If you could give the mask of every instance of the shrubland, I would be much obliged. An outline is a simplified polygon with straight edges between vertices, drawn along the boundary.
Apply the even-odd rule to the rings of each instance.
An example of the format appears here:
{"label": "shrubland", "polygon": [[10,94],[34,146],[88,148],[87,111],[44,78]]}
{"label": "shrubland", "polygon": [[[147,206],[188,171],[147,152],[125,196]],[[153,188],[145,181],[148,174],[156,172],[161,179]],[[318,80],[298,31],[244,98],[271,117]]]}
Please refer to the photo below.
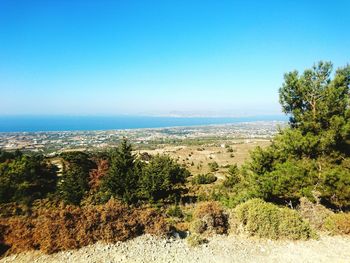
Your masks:
{"label": "shrubland", "polygon": [[[191,175],[187,169],[166,155],[136,155],[128,141],[124,138],[118,147],[100,153],[84,152],[63,153],[59,157],[63,167],[61,172],[43,155],[0,151],[0,251],[18,252],[30,249],[39,249],[49,253],[61,250],[80,247],[101,240],[112,242],[123,240],[145,233],[169,233],[171,222],[175,222],[184,231],[191,231],[189,243],[200,244],[211,234],[242,233],[247,235],[273,239],[301,239],[316,238],[319,231],[334,234],[349,234],[350,182],[350,65],[340,68],[332,75],[332,63],[320,62],[302,73],[295,71],[285,74],[283,84],[279,91],[280,101],[283,110],[290,118],[288,127],[280,129],[267,148],[257,147],[251,154],[250,159],[240,167],[234,164],[229,165],[224,179],[212,184],[217,178],[213,174],[198,175],[188,180]],[[218,165],[213,159],[208,165],[212,172],[218,172]]]}

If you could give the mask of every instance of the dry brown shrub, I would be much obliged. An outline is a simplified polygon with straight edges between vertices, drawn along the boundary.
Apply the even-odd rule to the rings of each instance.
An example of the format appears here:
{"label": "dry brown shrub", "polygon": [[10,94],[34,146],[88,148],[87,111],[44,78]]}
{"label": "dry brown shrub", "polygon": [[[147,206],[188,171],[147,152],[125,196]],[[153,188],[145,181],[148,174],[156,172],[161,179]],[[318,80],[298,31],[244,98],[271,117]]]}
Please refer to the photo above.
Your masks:
{"label": "dry brown shrub", "polygon": [[8,253],[17,253],[23,251],[37,249],[47,253],[52,253],[63,250],[78,248],[94,243],[99,240],[109,242],[123,241],[135,237],[144,233],[159,235],[167,234],[170,229],[162,215],[151,209],[131,208],[111,199],[109,202],[103,205],[82,207],[68,206],[56,209],[52,209],[40,210],[35,216],[27,217],[20,217],[4,218],[0,219],[0,240],[9,247]]}
{"label": "dry brown shrub", "polygon": [[228,227],[228,218],[224,211],[218,202],[205,202],[198,205],[194,212],[193,216],[194,218],[193,222],[196,226],[200,226],[198,231],[202,233],[206,231],[210,233],[223,234],[227,233]]}
{"label": "dry brown shrub", "polygon": [[310,225],[316,229],[320,230],[324,230],[324,225],[327,218],[333,214],[333,212],[322,205],[318,203],[313,203],[303,196],[300,200],[299,211],[300,215],[310,223]]}
{"label": "dry brown shrub", "polygon": [[108,160],[102,159],[96,161],[97,166],[96,169],[92,169],[90,172],[89,177],[89,183],[90,187],[92,190],[96,190],[99,186],[102,178],[107,174],[109,168],[109,164]]}

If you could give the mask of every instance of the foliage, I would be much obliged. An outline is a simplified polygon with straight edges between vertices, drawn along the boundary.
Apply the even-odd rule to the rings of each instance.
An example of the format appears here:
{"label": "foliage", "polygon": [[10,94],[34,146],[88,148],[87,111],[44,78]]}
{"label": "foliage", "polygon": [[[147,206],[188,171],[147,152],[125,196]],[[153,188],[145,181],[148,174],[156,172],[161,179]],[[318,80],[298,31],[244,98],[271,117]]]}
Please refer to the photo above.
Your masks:
{"label": "foliage", "polygon": [[81,152],[70,152],[60,155],[66,163],[65,163],[61,179],[60,178],[58,190],[61,199],[68,203],[73,204],[79,205],[85,194],[89,189],[89,174],[91,169],[94,168],[94,163],[90,159],[89,155],[85,153]]}
{"label": "foliage", "polygon": [[63,250],[79,248],[100,241],[110,242],[112,243],[129,239],[145,233],[163,235],[169,233],[169,227],[162,216],[154,210],[145,208],[134,209],[113,200],[103,205],[95,206],[78,207],[74,206],[66,206],[59,209],[55,209],[41,210],[37,215],[29,217],[22,217],[0,218],[0,227],[3,231],[0,234],[0,239],[9,249],[8,253],[17,253],[28,250],[39,249],[44,252],[51,253]]}
{"label": "foliage", "polygon": [[45,198],[50,193],[54,193],[57,181],[56,172],[56,167],[52,165],[41,155],[36,154],[24,155],[18,152],[13,154],[2,152],[0,152],[2,162],[0,162],[0,203],[15,202],[19,202],[30,203],[34,200],[40,198]]}
{"label": "foliage", "polygon": [[195,233],[201,234],[205,232],[211,233],[222,234],[227,233],[228,227],[228,219],[226,215],[218,202],[206,202],[198,204],[195,210],[193,216],[194,219],[191,225],[191,230]]}
{"label": "foliage", "polygon": [[218,171],[219,167],[218,163],[214,161],[215,162],[208,163],[208,165],[210,169],[211,172],[215,172]]}
{"label": "foliage", "polygon": [[240,226],[243,230],[243,232],[253,236],[257,236],[262,238],[277,239],[306,239],[317,236],[308,223],[304,221],[296,211],[288,208],[280,208],[277,206],[270,203],[267,203],[260,199],[252,199],[237,206],[234,211],[234,220],[236,220],[235,224],[231,224],[231,227],[235,227],[239,232]]}
{"label": "foliage", "polygon": [[167,211],[167,215],[171,217],[183,218],[184,216],[184,214],[181,208],[177,205],[174,205],[170,207]]}
{"label": "foliage", "polygon": [[200,235],[195,233],[192,234],[186,239],[189,246],[194,247],[196,247],[203,244],[208,242],[207,240]]}
{"label": "foliage", "polygon": [[347,165],[350,155],[350,113],[349,100],[350,78],[350,65],[337,70],[333,79],[331,79],[332,64],[327,62],[320,62],[311,69],[306,70],[300,75],[295,71],[285,74],[284,82],[280,90],[280,101],[284,112],[290,116],[290,127],[280,131],[278,135],[274,138],[271,145],[265,149],[257,148],[251,155],[251,160],[248,166],[253,173],[255,187],[261,196],[268,200],[274,201],[283,200],[289,201],[297,200],[303,196],[312,197],[311,192],[315,190],[320,192],[321,201],[328,205],[344,208],[350,207],[350,169]]}
{"label": "foliage", "polygon": [[192,182],[194,184],[210,184],[216,181],[217,179],[218,178],[214,175],[210,173],[206,174],[199,174],[193,177]]}
{"label": "foliage", "polygon": [[128,203],[133,203],[137,198],[137,193],[135,190],[138,186],[139,178],[141,173],[140,168],[140,164],[137,162],[135,157],[132,153],[132,148],[129,142],[124,138],[119,147],[113,149],[110,153],[110,167],[108,173],[102,178],[100,190],[102,193],[106,202],[110,197],[114,197],[122,200]]}
{"label": "foliage", "polygon": [[94,169],[90,170],[89,177],[89,183],[90,189],[94,191],[98,189],[101,183],[102,178],[108,173],[109,167],[109,163],[108,159],[97,159],[96,162],[96,166],[98,166]]}
{"label": "foliage", "polygon": [[139,187],[140,187],[141,196],[153,202],[158,200],[167,198],[172,194],[176,195],[178,191],[177,191],[176,187],[185,183],[186,179],[190,174],[187,170],[179,165],[175,162],[168,156],[157,155],[152,158],[148,164],[143,167],[142,174],[140,181]]}
{"label": "foliage", "polygon": [[324,230],[325,223],[329,216],[333,215],[333,212],[322,205],[318,203],[314,203],[308,200],[308,199],[304,197],[300,199],[300,206],[299,204],[298,210],[303,219],[307,220],[314,229],[320,230]]}
{"label": "foliage", "polygon": [[228,173],[228,174],[225,179],[223,183],[223,186],[227,188],[231,188],[238,184],[241,180],[240,173],[238,166],[236,164],[229,166]]}
{"label": "foliage", "polygon": [[350,213],[336,213],[338,214],[333,214],[329,216],[326,220],[325,225],[326,230],[330,231],[331,234],[336,235],[350,235]]}

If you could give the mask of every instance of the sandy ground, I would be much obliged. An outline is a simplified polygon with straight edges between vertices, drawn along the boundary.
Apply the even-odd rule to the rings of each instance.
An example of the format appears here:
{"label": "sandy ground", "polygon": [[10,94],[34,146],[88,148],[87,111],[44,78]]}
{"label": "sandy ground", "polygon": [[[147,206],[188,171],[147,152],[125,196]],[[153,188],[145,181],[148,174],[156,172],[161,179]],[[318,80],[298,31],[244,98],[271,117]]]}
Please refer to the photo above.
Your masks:
{"label": "sandy ground", "polygon": [[300,241],[280,241],[258,240],[234,236],[216,236],[210,239],[209,243],[193,248],[188,246],[186,240],[182,239],[165,239],[153,237],[149,235],[145,235],[126,242],[121,242],[114,244],[105,244],[99,243],[76,250],[61,252],[50,255],[45,255],[38,252],[30,252],[3,258],[0,262],[36,262],[40,263],[69,262],[85,262],[89,263],[96,262],[121,262],[126,263],[151,262],[155,263],[160,262],[199,262],[203,263],[210,262],[224,263],[229,262],[281,262],[285,263],[310,262],[342,262],[346,263],[350,262],[350,237],[332,237],[326,236],[322,237],[318,240]]}

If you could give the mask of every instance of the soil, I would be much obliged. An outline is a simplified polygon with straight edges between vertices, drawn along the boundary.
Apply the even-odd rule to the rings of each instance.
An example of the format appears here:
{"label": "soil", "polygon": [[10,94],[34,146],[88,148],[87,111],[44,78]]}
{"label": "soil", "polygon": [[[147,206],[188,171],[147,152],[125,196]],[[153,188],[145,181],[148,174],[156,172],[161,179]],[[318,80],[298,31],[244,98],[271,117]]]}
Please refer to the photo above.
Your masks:
{"label": "soil", "polygon": [[350,237],[340,237],[322,236],[319,240],[297,241],[276,241],[256,239],[236,236],[217,236],[211,237],[208,243],[195,247],[191,247],[187,244],[186,239],[172,238],[168,239],[156,237],[149,235],[144,235],[125,242],[119,242],[115,244],[107,244],[99,243],[76,250],[66,251],[50,255],[46,255],[36,251],[13,255],[3,258],[0,262],[35,262],[39,263],[78,262],[90,263],[107,262],[139,263],[144,262],[150,262],[154,263],[161,262],[187,262],[209,262],[225,263],[228,262],[282,262],[286,263],[307,262],[337,262],[341,263],[350,262]]}

